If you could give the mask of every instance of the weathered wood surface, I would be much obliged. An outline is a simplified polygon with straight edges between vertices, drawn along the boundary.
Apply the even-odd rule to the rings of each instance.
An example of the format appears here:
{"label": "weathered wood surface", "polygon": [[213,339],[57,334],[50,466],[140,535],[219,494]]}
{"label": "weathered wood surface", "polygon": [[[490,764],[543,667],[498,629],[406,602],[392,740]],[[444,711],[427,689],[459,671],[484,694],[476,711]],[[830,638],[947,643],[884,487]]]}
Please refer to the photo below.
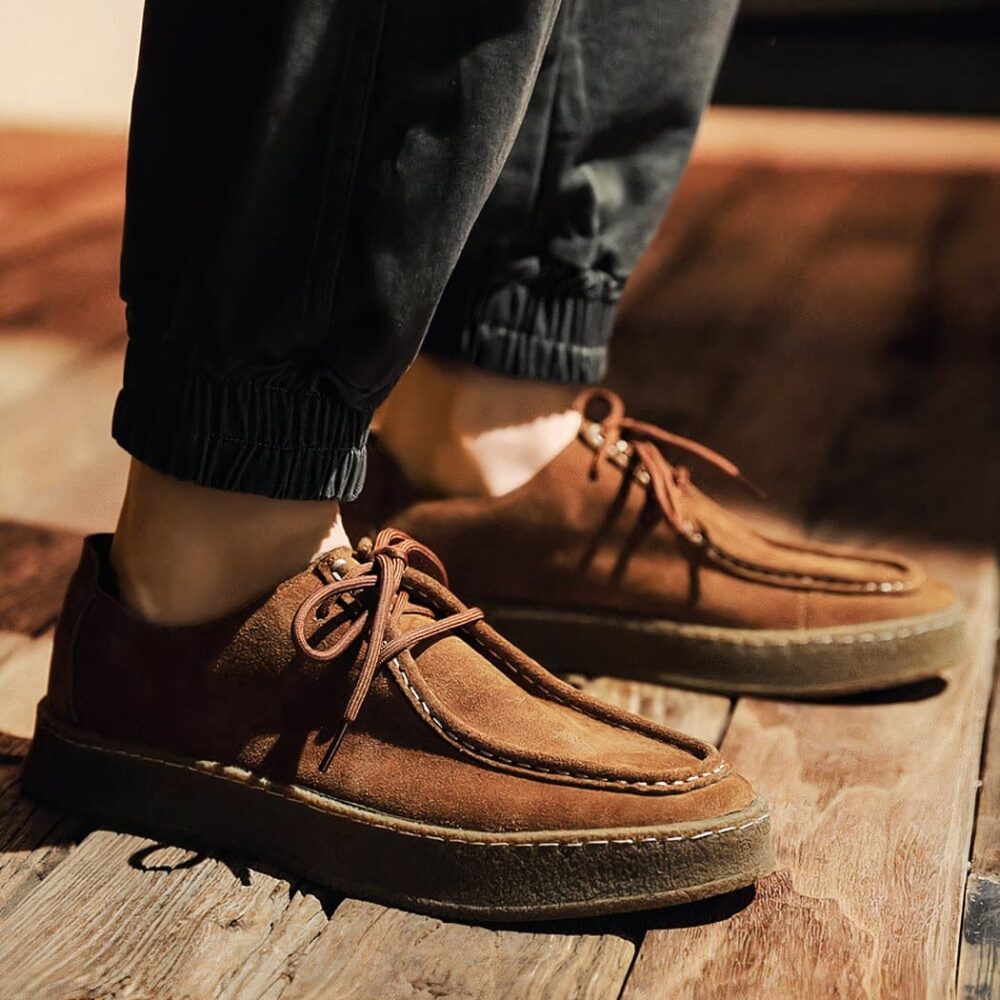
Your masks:
{"label": "weathered wood surface", "polygon": [[80,820],[64,817],[23,797],[20,790],[20,764],[27,747],[27,741],[0,733],[0,920],[15,910],[20,902],[70,853],[75,842],[85,831]]}
{"label": "weathered wood surface", "polygon": [[986,734],[981,789],[976,816],[976,829],[965,896],[958,971],[958,994],[961,1000],[982,1000],[1000,995],[1000,701],[995,694]]}
{"label": "weathered wood surface", "polygon": [[51,625],[57,616],[66,586],[79,558],[81,539],[74,533],[0,520],[0,631],[34,635]]}
{"label": "weathered wood surface", "polygon": [[958,996],[964,1000],[989,1000],[1000,995],[1000,877],[981,875],[973,871],[969,875],[965,898],[958,976]]}
{"label": "weathered wood surface", "polygon": [[971,858],[972,872],[1000,879],[1000,698],[994,698],[985,739],[985,749],[982,772],[982,787],[978,805],[976,833]]}
{"label": "weathered wood surface", "polygon": [[[994,334],[1000,323],[1000,264],[993,220],[1000,215],[1000,175],[780,169],[762,162],[750,169],[716,160],[690,172],[673,210],[629,289],[612,377],[644,414],[726,450],[777,497],[774,520],[801,532],[803,513],[856,537],[885,539],[890,529],[941,540],[936,552],[918,543],[944,575],[962,584],[974,612],[977,651],[972,668],[901,696],[812,705],[730,700],[606,678],[578,679],[592,693],[717,742],[772,800],[781,870],[752,893],[623,920],[512,928],[455,924],[323,894],[232,859],[204,857],[129,835],[87,829],[19,798],[16,770],[25,742],[0,738],[0,989],[4,996],[351,997],[653,997],[952,996],[955,986],[960,908],[986,702],[996,599],[993,561],[980,553],[1000,535],[1000,469],[995,459],[1000,413]],[[108,439],[107,421],[120,373],[121,318],[115,288],[122,152],[119,140],[0,133],[0,516],[82,531],[111,527],[125,460]],[[0,729],[29,732],[31,703],[44,685],[49,626],[79,543],[75,534],[33,533],[19,525],[0,525]],[[988,765],[968,896],[961,974],[964,996],[986,996],[995,980],[999,776]]]}
{"label": "weathered wood surface", "polygon": [[280,996],[282,1000],[318,1000],[329,996],[353,1000],[408,1000],[427,997],[488,997],[503,1000],[597,1000],[618,995],[632,962],[634,944],[625,936],[603,930],[580,935],[572,926],[543,933],[531,930],[498,930],[477,926],[448,923],[349,899],[341,904],[330,923],[300,965],[290,986]]}
{"label": "weathered wood surface", "polygon": [[993,679],[997,606],[995,565],[991,556],[967,561],[961,581],[971,601],[973,660],[950,673],[944,685],[932,682],[898,694],[818,704],[740,700],[722,746],[726,756],[755,781],[771,801],[779,871],[760,886],[758,900],[729,921],[690,928],[653,930],[646,934],[625,997],[797,997],[831,995],[847,997],[945,997],[953,995],[962,896],[973,818],[984,717]]}
{"label": "weathered wood surface", "polygon": [[[314,895],[301,893],[285,879],[246,869],[241,862],[205,858],[177,847],[159,847],[141,838],[99,831],[92,833],[0,923],[0,965],[6,990],[14,997],[74,997],[85,996],[194,997],[260,996],[287,975],[289,959],[308,944],[327,921],[321,903]],[[251,977],[246,967],[252,959],[255,969]],[[236,993],[229,988],[238,979],[240,986]],[[23,945],[33,941],[30,953]]]}
{"label": "weathered wood surface", "polygon": [[[749,322],[730,315],[715,337],[671,338],[682,374],[644,402],[651,412],[665,414],[680,400],[679,415],[771,486],[791,519],[808,513],[848,525],[852,541],[885,542],[888,528],[974,542],[972,550],[919,548],[946,579],[961,583],[975,610],[976,658],[941,691],[925,685],[914,701],[863,700],[817,705],[740,700],[722,749],[772,799],[780,870],[760,886],[755,902],[728,922],[711,921],[726,906],[703,906],[705,924],[684,927],[674,914],[646,933],[625,996],[948,996],[954,993],[954,968],[983,719],[991,684],[997,610],[993,550],[1000,499],[998,376],[992,347],[1000,294],[983,286],[982,273],[1000,273],[990,216],[974,216],[969,205],[993,202],[998,186],[988,178],[924,175],[895,178],[891,187],[835,174],[824,188],[827,210],[791,239],[795,252],[779,272],[790,286],[779,291],[770,272],[744,275],[761,312]],[[656,273],[647,260],[642,293],[626,314],[635,342],[650,344],[676,285],[656,286]],[[980,957],[988,954],[987,894],[978,886]],[[762,170],[759,191],[783,186],[779,172]],[[708,233],[706,252],[733,235]],[[624,383],[638,377],[625,358]],[[914,538],[894,540],[912,552]],[[941,317],[954,316],[944,336]],[[947,475],[927,475],[946,463]]]}

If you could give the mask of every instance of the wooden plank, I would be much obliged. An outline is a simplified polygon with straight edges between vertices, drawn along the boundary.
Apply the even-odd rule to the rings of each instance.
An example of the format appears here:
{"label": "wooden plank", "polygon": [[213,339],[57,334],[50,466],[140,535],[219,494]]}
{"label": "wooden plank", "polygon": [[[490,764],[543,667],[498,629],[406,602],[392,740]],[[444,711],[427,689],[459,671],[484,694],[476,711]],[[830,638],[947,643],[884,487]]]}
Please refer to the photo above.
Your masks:
{"label": "wooden plank", "polygon": [[30,638],[15,632],[0,631],[0,665],[2,665],[13,652],[30,642]]}
{"label": "wooden plank", "polygon": [[990,718],[986,734],[982,773],[982,787],[977,810],[976,833],[971,856],[971,869],[976,874],[1000,878],[1000,699],[995,693],[992,703]]}
{"label": "wooden plank", "polygon": [[[13,633],[0,633],[0,919],[15,908],[71,851],[84,832],[84,824],[78,819],[65,817],[22,797],[20,787],[20,766],[28,747],[39,686],[45,684],[51,641],[35,640]],[[25,691],[23,681],[27,677],[34,681],[35,691]]]}
{"label": "wooden plank", "polygon": [[[249,870],[237,859],[220,860],[133,836],[100,831],[91,834],[0,922],[0,978],[7,996],[67,998],[91,996],[183,997],[260,996],[290,975],[289,958],[309,942],[326,922],[322,900],[277,877]],[[235,981],[242,983],[239,994],[229,989]],[[253,976],[244,968],[252,958]]]}
{"label": "wooden plank", "polygon": [[[877,697],[849,704],[787,705],[751,700],[739,701],[722,749],[773,800],[778,857],[783,870],[760,886],[755,904],[741,911],[750,895],[667,915],[646,935],[626,990],[626,996],[947,996],[953,993],[959,910],[983,714],[991,679],[991,644],[995,627],[995,572],[991,555],[962,554],[954,539],[996,537],[997,476],[981,461],[996,439],[995,362],[988,341],[1000,263],[973,208],[992,198],[992,182],[873,175],[859,178],[855,195],[829,223],[837,241],[810,244],[801,263],[781,266],[780,279],[795,288],[777,295],[789,312],[777,315],[779,330],[761,333],[758,356],[734,354],[740,375],[731,394],[709,392],[701,420],[716,442],[777,491],[793,519],[805,509],[844,521],[851,537],[886,541],[886,525],[941,535],[952,551],[925,553],[945,579],[961,582],[974,607],[978,654],[972,670],[956,673],[938,695],[894,704]],[[794,208],[776,204],[767,226],[798,225]],[[706,357],[705,368],[715,373],[725,359]],[[964,294],[947,293],[956,278],[965,283]],[[926,774],[936,774],[941,790],[924,783]]]}
{"label": "wooden plank", "polygon": [[7,264],[0,262],[0,341],[10,333],[21,336],[33,330],[60,336],[89,347],[99,346],[114,338],[120,339],[124,327],[122,306],[117,297],[117,278],[121,223],[117,215],[107,219],[105,209],[88,229],[77,232],[56,232],[47,236],[51,243],[42,244]]}
{"label": "wooden plank", "polygon": [[[0,346],[0,457],[6,474],[0,479],[0,510],[18,518],[78,525],[86,530],[109,525],[117,498],[122,461],[110,443],[109,418],[121,367],[122,313],[116,290],[124,185],[124,148],[121,137],[70,135],[0,131]],[[112,344],[115,354],[100,356]]]}
{"label": "wooden plank", "polygon": [[27,741],[0,732],[0,920],[15,909],[72,851],[75,841],[82,835],[83,825],[79,820],[67,818],[20,796],[20,765],[27,748]]}
{"label": "wooden plank", "polygon": [[59,188],[97,171],[104,171],[110,162],[117,162],[123,170],[125,150],[125,137],[88,130],[84,131],[6,127],[0,130],[0,197],[16,196],[23,197],[28,191],[57,198]]}
{"label": "wooden plank", "polygon": [[[124,191],[123,152],[117,140],[109,151],[107,141],[98,136],[80,148],[75,161],[49,163],[47,169],[40,167],[37,174],[4,179],[7,171],[0,171],[0,358],[8,353],[7,340],[20,339],[36,331],[60,340],[60,352],[66,353],[65,343],[93,346],[121,334],[123,312],[116,293]],[[33,159],[29,145],[16,136],[0,132],[0,148],[6,157],[5,166]],[[18,373],[5,368],[0,385],[4,398],[11,394],[10,382]],[[50,365],[59,359],[51,349],[43,361]],[[42,147],[52,149],[52,137]]]}
{"label": "wooden plank", "polygon": [[[886,352],[909,328],[927,281],[927,257],[951,208],[952,187],[946,177],[806,170],[787,173],[752,171],[756,186],[679,274],[670,258],[660,260],[661,290],[624,316],[614,375],[636,407],[673,429],[692,434],[729,455],[772,496],[776,507],[800,518],[846,422],[883,397]],[[714,486],[712,477],[698,467],[698,480]],[[649,363],[658,356],[665,358],[662,368]]]}
{"label": "wooden plank", "polygon": [[[797,306],[787,299],[802,287],[808,260],[817,254],[864,184],[862,176],[811,171],[780,173],[764,169],[747,171],[739,186],[739,196],[721,214],[705,222],[697,240],[655,242],[633,296],[626,291],[616,332],[609,381],[626,396],[631,410],[680,432],[707,435],[712,446],[729,447],[724,439],[716,440],[720,411],[752,372],[766,368],[770,345],[786,324],[801,329],[796,317]],[[770,368],[772,397],[776,378],[785,374]],[[672,207],[662,224],[671,227]]]}
{"label": "wooden plank", "polygon": [[741,163],[748,166],[764,165],[788,168],[816,167],[855,170],[860,166],[925,171],[959,172],[971,170],[996,171],[1000,166],[1000,126],[994,119],[937,116],[878,114],[779,108],[717,107],[711,108],[702,126],[696,149],[696,165]]}
{"label": "wooden plank", "polygon": [[625,998],[709,996],[746,997],[798,997],[835,995],[847,997],[953,996],[962,891],[973,816],[983,721],[992,680],[997,610],[996,566],[991,555],[966,557],[960,583],[971,607],[971,631],[975,653],[971,663],[952,672],[943,687],[932,682],[901,694],[821,704],[789,704],[749,699],[739,701],[723,745],[724,752],[771,800],[779,873],[762,883],[755,902],[728,921],[649,930],[624,993]]}
{"label": "wooden plank", "polygon": [[53,623],[57,617],[66,587],[80,556],[81,537],[74,533],[9,521],[0,521],[0,631],[35,635]]}
{"label": "wooden plank", "polygon": [[0,410],[16,401],[37,391],[66,372],[88,352],[89,346],[78,339],[37,327],[0,329]]}
{"label": "wooden plank", "polygon": [[994,998],[1000,994],[1000,878],[990,875],[981,875],[974,872],[969,875],[965,896],[957,985],[959,998]]}
{"label": "wooden plank", "polygon": [[479,926],[448,923],[349,899],[339,907],[324,932],[302,962],[288,988],[278,996],[283,1000],[335,997],[345,1000],[365,1000],[376,997],[392,1000],[420,997],[489,997],[498,1000],[569,1000],[616,997],[631,963],[634,946],[626,937],[604,931],[590,934],[499,930]]}
{"label": "wooden plank", "polygon": [[120,137],[80,136],[77,142],[68,144],[58,135],[0,130],[0,221],[0,264],[7,265],[15,259],[43,251],[69,232],[90,230],[95,223],[104,228],[110,220],[120,220],[124,197],[125,147]]}
{"label": "wooden plank", "polygon": [[110,434],[111,411],[121,379],[122,356],[116,351],[94,354],[93,359],[64,378],[8,408],[0,414],[0,467],[7,470],[0,480],[0,517],[49,523],[82,531],[108,530],[113,527],[124,484],[128,458],[113,441]]}
{"label": "wooden plank", "polygon": [[51,635],[25,642],[0,661],[0,734],[29,740],[33,733],[36,707],[46,691],[52,647]]}
{"label": "wooden plank", "polygon": [[976,827],[969,874],[965,894],[958,971],[958,996],[965,998],[986,998],[1000,995],[1000,700],[995,690],[987,733],[982,772],[982,786],[976,816]]}

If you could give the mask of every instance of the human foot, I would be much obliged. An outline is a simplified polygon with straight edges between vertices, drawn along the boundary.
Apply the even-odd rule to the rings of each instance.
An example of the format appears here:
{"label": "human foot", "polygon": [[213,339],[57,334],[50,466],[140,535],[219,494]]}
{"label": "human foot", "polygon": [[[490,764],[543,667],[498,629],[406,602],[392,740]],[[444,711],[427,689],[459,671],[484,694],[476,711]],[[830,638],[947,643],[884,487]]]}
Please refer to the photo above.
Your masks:
{"label": "human foot", "polygon": [[42,704],[23,779],[29,794],[118,827],[249,854],[351,895],[440,915],[511,920],[611,913],[681,902],[748,885],[771,868],[766,806],[711,746],[598,702],[556,679],[498,635],[447,590],[435,556],[405,536],[389,531],[356,558],[347,548],[331,552],[249,607],[214,623],[168,629],[140,621],[117,602],[110,579],[107,536],[89,538],[60,617],[48,694]]}
{"label": "human foot", "polygon": [[905,556],[769,539],[695,488],[685,467],[669,464],[661,449],[696,455],[738,478],[736,467],[704,447],[625,416],[620,399],[602,390],[589,390],[577,402],[581,412],[603,400],[607,413],[601,420],[584,419],[578,437],[529,482],[499,498],[417,498],[383,455],[373,454],[369,484],[359,503],[345,508],[345,519],[356,538],[385,518],[428,541],[447,560],[457,587],[488,609],[492,624],[554,670],[615,674],[718,691],[797,696],[823,696],[888,687],[932,676],[959,660],[964,650],[963,611],[954,593]]}
{"label": "human foot", "polygon": [[572,386],[516,379],[462,365],[419,357],[375,417],[380,441],[416,488],[443,495],[498,496],[522,486],[543,468],[577,436],[582,415],[572,405],[577,391]]}
{"label": "human foot", "polygon": [[143,619],[162,625],[190,625],[223,617],[273,587],[323,551],[348,543],[337,501],[281,500],[208,488],[170,477],[132,460],[126,492],[109,556],[121,603]]}

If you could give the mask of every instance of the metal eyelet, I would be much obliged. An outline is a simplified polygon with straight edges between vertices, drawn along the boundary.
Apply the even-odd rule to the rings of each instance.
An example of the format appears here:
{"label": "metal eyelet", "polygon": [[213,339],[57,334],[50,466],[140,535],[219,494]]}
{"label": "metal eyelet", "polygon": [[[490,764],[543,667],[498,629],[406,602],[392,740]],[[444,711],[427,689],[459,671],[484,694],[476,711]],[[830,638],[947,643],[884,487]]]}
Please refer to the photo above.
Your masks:
{"label": "metal eyelet", "polygon": [[596,450],[604,446],[605,442],[605,438],[602,432],[599,424],[591,422],[582,425],[580,433],[585,443],[592,448]]}
{"label": "metal eyelet", "polygon": [[687,521],[683,526],[683,530],[685,539],[695,546],[700,547],[704,546],[707,540],[703,532],[696,527],[693,522]]}

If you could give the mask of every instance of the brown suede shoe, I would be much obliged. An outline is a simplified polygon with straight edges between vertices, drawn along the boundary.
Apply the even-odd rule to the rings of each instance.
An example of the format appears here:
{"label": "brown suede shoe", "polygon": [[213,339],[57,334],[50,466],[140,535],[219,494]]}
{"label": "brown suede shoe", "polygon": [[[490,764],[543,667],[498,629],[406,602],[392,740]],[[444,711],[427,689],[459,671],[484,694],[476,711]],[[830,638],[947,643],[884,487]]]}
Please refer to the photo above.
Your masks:
{"label": "brown suede shoe", "polygon": [[405,536],[389,531],[357,562],[348,550],[332,552],[252,607],[209,625],[161,628],[136,619],[112,596],[106,535],[88,539],[59,622],[48,694],[42,703],[23,781],[30,795],[124,828],[256,855],[344,893],[437,914],[509,920],[618,912],[686,901],[750,884],[771,866],[766,806],[711,746],[603,704],[556,679],[485,625],[480,611],[461,604],[440,581],[409,566],[414,557],[444,578],[434,554]]}
{"label": "brown suede shoe", "polygon": [[[589,390],[576,404],[586,415],[578,438],[523,487],[499,498],[413,499],[385,455],[374,454],[369,484],[359,503],[345,508],[345,518],[356,537],[383,518],[428,541],[448,563],[455,586],[485,607],[494,626],[554,670],[618,675],[718,691],[797,696],[823,696],[883,688],[932,676],[960,659],[964,649],[963,611],[953,592],[903,555],[770,540],[692,486],[687,468],[668,463],[661,448],[691,454],[740,479],[737,467],[703,446],[625,416],[620,399],[605,390]],[[601,422],[585,418],[597,401],[605,405]]]}

